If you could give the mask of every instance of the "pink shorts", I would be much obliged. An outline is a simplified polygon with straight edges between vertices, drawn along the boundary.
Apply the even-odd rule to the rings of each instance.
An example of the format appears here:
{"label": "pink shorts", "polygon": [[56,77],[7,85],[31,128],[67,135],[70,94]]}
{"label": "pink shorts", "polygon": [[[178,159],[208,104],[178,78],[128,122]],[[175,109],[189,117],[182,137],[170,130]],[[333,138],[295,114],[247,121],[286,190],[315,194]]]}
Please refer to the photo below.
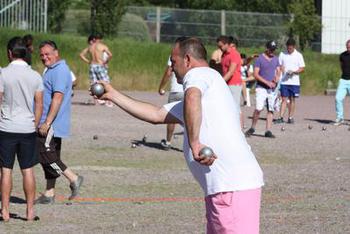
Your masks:
{"label": "pink shorts", "polygon": [[256,189],[231,192],[225,192],[207,196],[205,199],[206,205],[207,229],[207,234],[259,234],[260,205],[261,197],[261,188]]}

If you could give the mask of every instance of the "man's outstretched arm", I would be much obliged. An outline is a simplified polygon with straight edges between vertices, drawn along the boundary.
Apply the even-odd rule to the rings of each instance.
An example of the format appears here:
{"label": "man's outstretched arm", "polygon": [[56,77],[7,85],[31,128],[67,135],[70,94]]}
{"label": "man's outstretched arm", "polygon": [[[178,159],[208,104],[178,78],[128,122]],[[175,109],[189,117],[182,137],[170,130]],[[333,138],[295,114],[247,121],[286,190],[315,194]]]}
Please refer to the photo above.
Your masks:
{"label": "man's outstretched arm", "polygon": [[105,94],[99,99],[106,100],[110,100],[122,109],[134,117],[139,119],[153,124],[172,123],[180,123],[180,121],[168,112],[165,108],[156,106],[152,104],[140,101],[132,98],[116,90],[109,84],[105,82],[101,82],[104,86],[105,90]]}

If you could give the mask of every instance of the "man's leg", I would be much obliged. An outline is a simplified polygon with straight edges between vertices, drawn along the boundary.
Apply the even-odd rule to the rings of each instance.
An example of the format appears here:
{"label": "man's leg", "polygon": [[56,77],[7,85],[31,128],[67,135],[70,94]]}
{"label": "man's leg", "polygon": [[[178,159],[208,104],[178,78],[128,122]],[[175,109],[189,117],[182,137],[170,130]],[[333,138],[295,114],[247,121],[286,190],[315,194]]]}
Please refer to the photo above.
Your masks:
{"label": "man's leg", "polygon": [[2,190],[1,197],[2,201],[1,202],[2,206],[1,210],[2,216],[4,221],[8,221],[10,219],[9,206],[10,196],[12,188],[12,169],[6,168],[5,167],[1,168],[2,177],[1,180],[1,192]]}
{"label": "man's leg", "polygon": [[171,142],[173,134],[174,134],[174,132],[176,124],[167,124],[167,141],[170,142]]}
{"label": "man's leg", "polygon": [[294,118],[295,108],[296,102],[296,98],[293,96],[292,96],[288,99],[290,100],[288,110],[289,108],[289,119],[292,118]]}
{"label": "man's leg", "polygon": [[266,131],[270,131],[271,127],[272,127],[273,113],[272,111],[267,111],[267,115],[266,126]]}
{"label": "man's leg", "polygon": [[343,102],[347,92],[345,82],[343,79],[340,79],[339,82],[338,88],[337,88],[335,100],[336,104],[336,119],[340,121],[344,119],[343,108]]}
{"label": "man's leg", "polygon": [[258,121],[259,120],[260,112],[262,112],[256,109],[253,114],[252,124],[251,128],[255,129]]}
{"label": "man's leg", "polygon": [[34,213],[34,207],[35,193],[36,189],[34,173],[33,168],[30,168],[21,170],[22,171],[23,181],[23,187],[26,199],[27,204],[27,208],[26,215],[27,220],[33,220],[35,216]]}
{"label": "man's leg", "polygon": [[287,103],[288,97],[283,97],[282,95],[282,100],[280,113],[280,117],[282,120],[287,107]]}

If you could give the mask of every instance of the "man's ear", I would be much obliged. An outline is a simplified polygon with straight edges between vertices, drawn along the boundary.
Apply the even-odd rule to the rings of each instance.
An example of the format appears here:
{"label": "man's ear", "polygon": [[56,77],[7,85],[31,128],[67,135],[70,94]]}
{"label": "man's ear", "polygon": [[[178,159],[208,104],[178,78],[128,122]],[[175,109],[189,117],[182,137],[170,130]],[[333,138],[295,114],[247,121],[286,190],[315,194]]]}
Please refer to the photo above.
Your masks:
{"label": "man's ear", "polygon": [[8,58],[11,62],[13,60],[12,51],[10,50],[7,51]]}
{"label": "man's ear", "polygon": [[185,54],[184,59],[185,59],[185,63],[186,67],[189,67],[191,60],[191,56],[189,54]]}

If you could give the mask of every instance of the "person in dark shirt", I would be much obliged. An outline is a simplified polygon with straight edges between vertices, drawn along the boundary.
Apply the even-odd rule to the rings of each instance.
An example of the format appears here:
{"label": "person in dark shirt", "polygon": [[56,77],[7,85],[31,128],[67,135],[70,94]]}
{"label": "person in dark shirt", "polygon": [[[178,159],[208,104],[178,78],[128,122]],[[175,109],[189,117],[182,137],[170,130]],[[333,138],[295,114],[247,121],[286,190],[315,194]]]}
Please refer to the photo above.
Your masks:
{"label": "person in dark shirt", "polygon": [[340,54],[339,61],[340,59],[340,64],[342,72],[341,78],[340,78],[338,86],[336,93],[335,101],[336,103],[336,119],[334,125],[338,126],[344,123],[344,118],[343,103],[347,93],[349,93],[350,95],[350,39],[346,42],[346,46],[347,50]]}

